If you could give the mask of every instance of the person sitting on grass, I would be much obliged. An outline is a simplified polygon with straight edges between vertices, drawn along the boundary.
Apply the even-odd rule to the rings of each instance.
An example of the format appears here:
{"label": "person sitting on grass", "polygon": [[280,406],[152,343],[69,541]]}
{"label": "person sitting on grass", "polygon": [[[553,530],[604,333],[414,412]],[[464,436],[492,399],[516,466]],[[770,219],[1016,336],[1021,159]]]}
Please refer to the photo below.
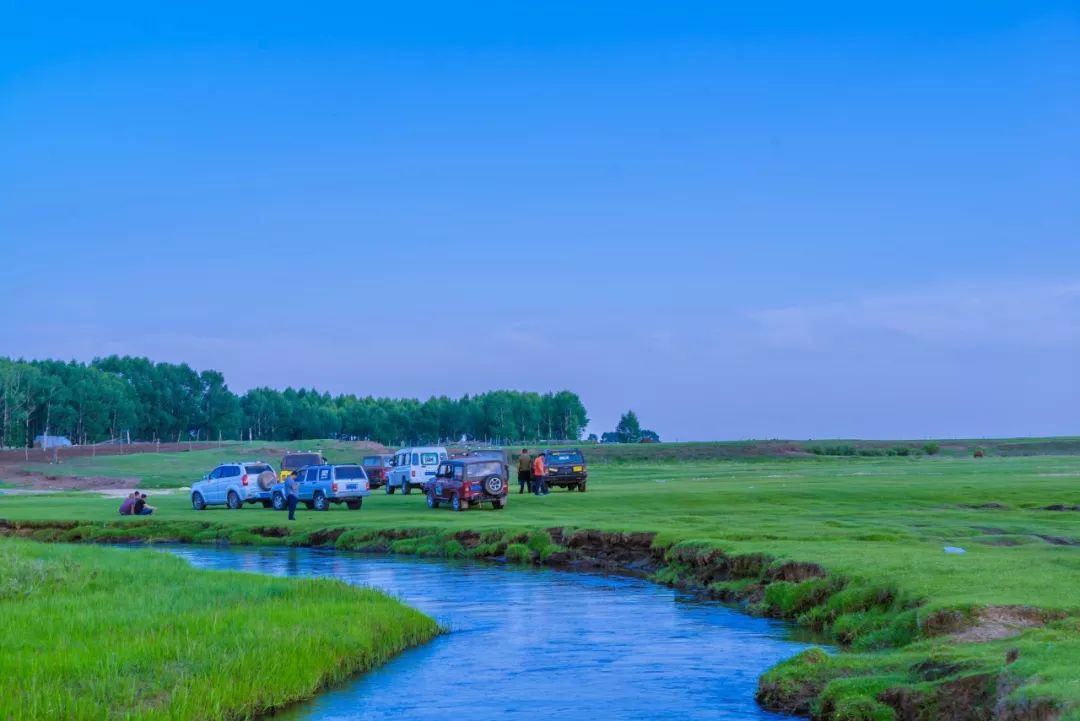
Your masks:
{"label": "person sitting on grass", "polygon": [[132,509],[132,515],[151,515],[156,508],[147,504],[146,501],[147,497],[145,493],[137,494]]}
{"label": "person sitting on grass", "polygon": [[136,496],[139,495],[135,492],[131,492],[120,506],[119,511],[120,515],[132,515],[132,511]]}

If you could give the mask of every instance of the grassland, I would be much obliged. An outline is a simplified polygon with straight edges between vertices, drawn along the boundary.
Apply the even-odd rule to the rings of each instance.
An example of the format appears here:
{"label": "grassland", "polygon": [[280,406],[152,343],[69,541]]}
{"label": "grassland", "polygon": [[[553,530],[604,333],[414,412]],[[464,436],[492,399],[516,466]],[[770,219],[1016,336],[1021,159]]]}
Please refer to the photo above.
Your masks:
{"label": "grassland", "polygon": [[199,571],[174,556],[148,551],[129,552],[105,548],[39,544],[11,539],[0,540],[0,719],[64,719],[68,721],[115,719],[241,719],[308,697],[330,682],[380,664],[403,649],[427,640],[439,631],[432,620],[376,591],[325,580],[281,579],[249,574]]}
{"label": "grassland", "polygon": [[[966,718],[941,709],[942,698],[968,698],[967,708],[1001,708],[998,718],[1080,718],[1080,512],[1065,510],[1080,505],[1080,457],[1063,455],[973,457],[942,452],[933,456],[832,458],[799,456],[682,462],[615,459],[593,465],[587,494],[556,491],[546,498],[514,495],[506,512],[427,510],[421,496],[375,496],[359,511],[301,512],[293,525],[276,512],[261,509],[192,511],[183,495],[160,497],[154,523],[161,537],[245,543],[334,543],[343,548],[368,548],[379,537],[409,529],[420,536],[392,540],[390,550],[441,555],[500,555],[512,561],[533,562],[563,551],[546,529],[592,529],[656,533],[652,543],[665,560],[657,579],[674,583],[698,581],[720,597],[743,602],[752,611],[796,619],[850,648],[833,658],[809,655],[778,667],[762,682],[767,703],[836,719],[893,718],[902,704],[895,692],[936,718]],[[65,494],[49,497],[0,497],[0,519],[43,522],[80,521],[79,537],[147,537],[150,526],[116,516],[117,501],[88,494]],[[786,561],[798,561],[823,571],[785,580],[774,572]],[[480,532],[484,546],[470,549],[455,535],[467,530]],[[957,690],[964,681],[987,692],[980,698]],[[701,574],[709,564],[726,569],[721,578]],[[193,452],[181,462],[205,464]],[[280,537],[266,533],[268,527],[284,527]]]}

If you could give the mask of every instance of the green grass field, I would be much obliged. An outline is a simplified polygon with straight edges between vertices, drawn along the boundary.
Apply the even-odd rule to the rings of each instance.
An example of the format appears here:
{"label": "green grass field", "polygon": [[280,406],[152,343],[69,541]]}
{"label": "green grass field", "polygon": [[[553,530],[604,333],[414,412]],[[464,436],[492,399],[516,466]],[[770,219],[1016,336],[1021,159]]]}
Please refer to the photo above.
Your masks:
{"label": "green grass field", "polygon": [[[0,542],[0,718],[9,720],[200,719],[246,718],[311,696],[322,687],[355,672],[377,666],[404,649],[432,638],[439,630],[431,619],[376,591],[327,580],[282,579],[252,574],[195,570],[184,561],[164,553],[35,543],[9,539]],[[322,618],[325,623],[309,624],[309,618]]]}
{"label": "green grass field", "polygon": [[[888,588],[917,606],[911,624],[945,608],[972,615],[978,607],[1028,606],[1059,611],[1061,618],[1014,638],[962,645],[947,638],[921,638],[915,625],[902,634],[904,649],[845,653],[829,664],[833,672],[862,679],[895,680],[910,657],[958,657],[958,668],[1003,669],[1006,649],[1019,648],[1021,659],[1007,670],[1017,678],[1009,696],[1015,701],[1046,697],[1075,719],[1080,698],[1080,512],[1044,510],[1055,506],[1080,506],[1080,456],[1055,455],[974,458],[945,454],[922,457],[765,459],[677,462],[618,461],[593,465],[587,494],[556,491],[544,498],[513,495],[506,511],[473,510],[460,514],[425,508],[422,495],[373,495],[359,512],[336,507],[324,513],[301,510],[289,530],[295,535],[326,528],[456,530],[574,528],[658,532],[658,543],[721,549],[730,555],[763,553],[783,559],[818,563],[830,573],[876,588]],[[0,519],[136,522],[116,516],[117,500],[72,493],[48,497],[0,496]],[[191,510],[184,495],[155,497],[159,523],[202,521],[238,533],[255,526],[289,525],[283,514],[251,506],[237,512],[214,509],[199,513]],[[170,473],[204,472],[217,450],[177,455]],[[863,611],[843,623],[891,623],[902,609]],[[145,461],[99,458],[102,465]],[[165,483],[166,477],[149,474],[147,484]],[[965,553],[946,553],[945,546],[963,548]],[[846,689],[859,698],[864,686]]]}

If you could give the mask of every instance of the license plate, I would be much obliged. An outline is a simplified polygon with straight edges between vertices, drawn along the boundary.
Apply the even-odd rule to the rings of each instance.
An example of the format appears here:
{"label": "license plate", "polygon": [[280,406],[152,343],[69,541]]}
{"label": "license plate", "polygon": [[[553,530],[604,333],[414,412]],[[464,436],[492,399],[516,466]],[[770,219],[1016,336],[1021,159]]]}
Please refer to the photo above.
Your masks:
{"label": "license plate", "polygon": [[573,469],[574,472],[581,472],[583,471],[583,467],[581,466],[574,466]]}
{"label": "license plate", "polygon": [[357,484],[349,484],[346,486],[347,490],[357,490],[358,487]]}
{"label": "license plate", "polygon": [[481,490],[481,486],[479,485],[472,485],[471,487],[470,485],[470,490],[474,492],[480,492]]}

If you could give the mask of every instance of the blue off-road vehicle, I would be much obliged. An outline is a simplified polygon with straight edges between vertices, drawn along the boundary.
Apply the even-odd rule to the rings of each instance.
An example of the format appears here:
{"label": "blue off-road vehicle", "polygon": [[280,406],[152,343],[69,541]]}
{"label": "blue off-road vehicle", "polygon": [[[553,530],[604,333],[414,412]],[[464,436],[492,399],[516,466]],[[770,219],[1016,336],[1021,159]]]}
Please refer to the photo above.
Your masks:
{"label": "blue off-road vehicle", "polygon": [[[343,464],[339,465],[313,465],[295,471],[298,488],[298,500],[308,508],[320,511],[327,511],[331,503],[336,504],[345,503],[350,510],[359,510],[362,506],[363,498],[370,495],[369,481],[362,466],[355,464]],[[286,506],[285,483],[276,483],[271,490],[272,505],[277,510],[284,510]]]}

